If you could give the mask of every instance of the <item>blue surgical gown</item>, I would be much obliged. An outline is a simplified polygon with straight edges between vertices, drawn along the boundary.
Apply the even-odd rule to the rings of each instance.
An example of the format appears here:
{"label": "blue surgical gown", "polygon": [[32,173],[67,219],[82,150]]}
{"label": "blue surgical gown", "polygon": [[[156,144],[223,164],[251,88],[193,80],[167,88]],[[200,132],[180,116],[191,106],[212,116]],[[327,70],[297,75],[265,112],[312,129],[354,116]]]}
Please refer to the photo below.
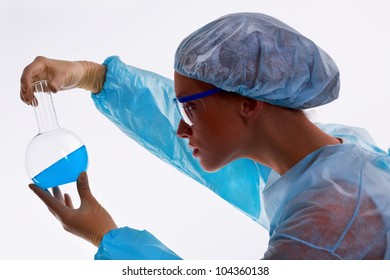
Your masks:
{"label": "blue surgical gown", "polygon": [[[237,160],[214,173],[206,173],[193,157],[187,141],[176,136],[176,129],[181,119],[172,101],[175,96],[172,81],[157,74],[126,65],[117,57],[113,56],[106,59],[104,63],[107,67],[106,80],[100,93],[91,96],[98,110],[127,135],[155,155],[205,186],[270,231],[269,247],[264,256],[265,259],[345,259],[390,258],[389,242],[390,218],[390,158],[387,153],[374,145],[372,139],[364,130],[340,125],[318,125],[322,130],[343,140],[343,144],[323,147],[307,156],[281,177],[267,167],[248,159]],[[138,230],[125,227],[110,231],[104,236],[94,259],[182,259],[146,230]]]}

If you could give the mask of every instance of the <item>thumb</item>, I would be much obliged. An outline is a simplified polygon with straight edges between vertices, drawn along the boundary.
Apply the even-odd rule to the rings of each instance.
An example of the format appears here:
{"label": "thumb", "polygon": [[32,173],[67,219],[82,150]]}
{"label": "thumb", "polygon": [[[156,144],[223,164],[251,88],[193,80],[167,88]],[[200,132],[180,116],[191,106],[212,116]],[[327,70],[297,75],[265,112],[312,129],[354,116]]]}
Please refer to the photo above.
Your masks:
{"label": "thumb", "polygon": [[60,90],[62,89],[64,82],[64,78],[62,76],[58,75],[57,76],[53,76],[51,80],[49,80],[47,85],[49,89],[52,93],[56,93]]}
{"label": "thumb", "polygon": [[82,172],[79,176],[76,183],[77,185],[77,189],[81,200],[89,200],[94,198],[90,190],[87,173],[86,172]]}

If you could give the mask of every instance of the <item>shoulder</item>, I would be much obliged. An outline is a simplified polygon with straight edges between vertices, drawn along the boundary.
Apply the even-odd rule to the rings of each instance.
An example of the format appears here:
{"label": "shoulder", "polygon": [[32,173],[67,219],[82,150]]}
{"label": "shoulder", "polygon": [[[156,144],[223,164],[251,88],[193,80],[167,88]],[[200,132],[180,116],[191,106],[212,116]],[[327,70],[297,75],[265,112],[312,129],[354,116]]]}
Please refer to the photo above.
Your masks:
{"label": "shoulder", "polygon": [[382,239],[384,232],[384,226],[381,214],[369,195],[357,186],[345,180],[334,180],[326,179],[317,185],[303,192],[292,200],[288,202],[277,224],[270,241],[270,252],[274,251],[274,255],[283,252],[292,252],[291,258],[321,259],[346,258],[358,259],[364,258],[378,241]]}

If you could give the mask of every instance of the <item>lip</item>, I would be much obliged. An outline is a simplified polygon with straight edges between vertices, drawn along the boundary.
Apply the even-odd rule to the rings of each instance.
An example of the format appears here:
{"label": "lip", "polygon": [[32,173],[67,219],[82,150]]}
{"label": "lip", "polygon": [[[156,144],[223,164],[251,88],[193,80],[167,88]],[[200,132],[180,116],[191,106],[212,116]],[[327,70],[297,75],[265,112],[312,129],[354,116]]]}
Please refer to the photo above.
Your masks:
{"label": "lip", "polygon": [[198,150],[200,149],[194,148],[193,152],[193,156],[196,157],[198,156],[200,151]]}
{"label": "lip", "polygon": [[190,143],[188,144],[189,148],[193,150],[192,154],[195,158],[196,157],[199,155],[200,150]]}
{"label": "lip", "polygon": [[188,147],[193,150],[197,148],[196,147],[190,143],[189,142]]}

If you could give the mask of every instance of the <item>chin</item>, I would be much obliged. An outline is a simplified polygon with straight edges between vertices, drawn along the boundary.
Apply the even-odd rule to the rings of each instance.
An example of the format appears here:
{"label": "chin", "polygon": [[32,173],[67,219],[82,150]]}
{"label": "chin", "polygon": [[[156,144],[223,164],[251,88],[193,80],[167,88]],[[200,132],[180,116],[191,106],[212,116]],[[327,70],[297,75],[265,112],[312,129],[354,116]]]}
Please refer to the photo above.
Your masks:
{"label": "chin", "polygon": [[226,165],[227,164],[220,164],[204,162],[205,161],[200,160],[200,164],[203,170],[210,173],[216,172],[218,171]]}

